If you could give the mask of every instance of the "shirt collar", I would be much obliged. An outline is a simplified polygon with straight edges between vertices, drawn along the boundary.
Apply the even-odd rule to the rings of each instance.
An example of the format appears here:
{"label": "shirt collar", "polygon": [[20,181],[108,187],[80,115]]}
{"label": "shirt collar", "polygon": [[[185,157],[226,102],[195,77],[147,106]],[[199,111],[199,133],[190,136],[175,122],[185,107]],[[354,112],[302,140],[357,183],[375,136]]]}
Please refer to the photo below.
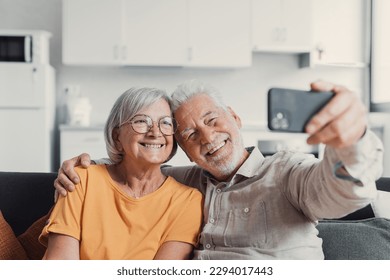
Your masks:
{"label": "shirt collar", "polygon": [[245,149],[251,154],[249,156],[241,166],[235,175],[240,175],[249,178],[253,177],[259,174],[260,168],[262,165],[264,160],[264,156],[261,154],[260,150],[256,147],[253,146]]}
{"label": "shirt collar", "polygon": [[[229,185],[236,182],[236,181],[240,181],[238,177],[242,176],[248,178],[254,177],[254,176],[258,175],[260,171],[260,167],[262,166],[264,160],[264,156],[262,155],[260,151],[257,147],[252,146],[245,149],[249,152],[249,156],[237,171],[236,173],[232,178]],[[210,173],[205,170],[203,170],[203,175],[207,178],[216,183],[220,182],[214,178]]]}

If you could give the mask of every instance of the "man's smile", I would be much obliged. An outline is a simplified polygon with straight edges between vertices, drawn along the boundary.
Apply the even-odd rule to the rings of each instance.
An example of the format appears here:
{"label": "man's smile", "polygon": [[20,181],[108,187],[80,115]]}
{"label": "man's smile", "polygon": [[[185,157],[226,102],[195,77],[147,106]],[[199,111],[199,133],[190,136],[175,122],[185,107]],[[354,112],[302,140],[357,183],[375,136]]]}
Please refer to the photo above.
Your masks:
{"label": "man's smile", "polygon": [[226,142],[226,140],[223,141],[219,144],[210,150],[208,152],[206,155],[211,155],[215,153],[217,151],[224,146],[225,146]]}

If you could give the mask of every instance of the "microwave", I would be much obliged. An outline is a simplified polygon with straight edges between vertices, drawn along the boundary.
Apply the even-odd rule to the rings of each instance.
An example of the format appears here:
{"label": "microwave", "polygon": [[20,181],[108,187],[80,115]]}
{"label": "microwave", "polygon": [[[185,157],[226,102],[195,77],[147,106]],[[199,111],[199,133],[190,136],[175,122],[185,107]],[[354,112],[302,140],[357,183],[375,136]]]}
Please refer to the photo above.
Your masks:
{"label": "microwave", "polygon": [[0,30],[0,63],[27,63],[44,64],[49,63],[49,39],[51,35],[48,31],[34,30]]}

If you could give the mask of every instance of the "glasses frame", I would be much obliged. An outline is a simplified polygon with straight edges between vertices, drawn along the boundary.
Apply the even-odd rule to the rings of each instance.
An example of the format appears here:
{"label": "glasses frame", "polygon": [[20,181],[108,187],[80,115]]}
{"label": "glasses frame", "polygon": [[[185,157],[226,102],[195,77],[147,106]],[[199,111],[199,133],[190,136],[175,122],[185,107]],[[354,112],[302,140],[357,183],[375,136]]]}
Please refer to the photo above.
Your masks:
{"label": "glasses frame", "polygon": [[[134,115],[129,121],[125,122],[130,125],[134,132],[135,132],[139,134],[145,134],[149,132],[153,128],[155,123],[156,123],[159,130],[164,136],[170,136],[174,135],[177,129],[177,125],[176,121],[173,117],[169,116],[164,116],[160,118],[159,118],[157,122],[155,121],[149,116],[145,114],[136,114],[138,115]],[[148,130],[145,132],[140,132],[135,129],[133,125],[134,121],[133,121],[135,117],[139,117],[142,116],[146,118],[147,120]],[[170,118],[172,121],[173,128],[173,132],[171,134],[167,134],[163,132],[160,126],[161,119],[162,120],[166,118]]]}

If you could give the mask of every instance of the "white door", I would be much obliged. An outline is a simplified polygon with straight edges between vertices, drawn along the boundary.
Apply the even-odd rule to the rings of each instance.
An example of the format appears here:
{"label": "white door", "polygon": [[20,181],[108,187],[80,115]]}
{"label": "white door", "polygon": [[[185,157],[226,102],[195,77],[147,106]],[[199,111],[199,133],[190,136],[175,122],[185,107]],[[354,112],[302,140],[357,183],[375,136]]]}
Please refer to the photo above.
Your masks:
{"label": "white door", "polygon": [[251,11],[250,13],[251,4],[249,0],[189,0],[189,34],[190,60],[187,66],[214,67],[230,67],[251,66],[251,37],[250,33],[251,25],[250,19]]}
{"label": "white door", "polygon": [[65,0],[63,4],[63,64],[93,64],[100,65],[120,64],[122,57],[121,14],[122,0]]}
{"label": "white door", "polygon": [[125,55],[123,63],[133,65],[151,65],[180,66],[185,64],[187,57],[187,36],[186,13],[186,0],[141,0],[124,0],[124,13],[123,22]]}

